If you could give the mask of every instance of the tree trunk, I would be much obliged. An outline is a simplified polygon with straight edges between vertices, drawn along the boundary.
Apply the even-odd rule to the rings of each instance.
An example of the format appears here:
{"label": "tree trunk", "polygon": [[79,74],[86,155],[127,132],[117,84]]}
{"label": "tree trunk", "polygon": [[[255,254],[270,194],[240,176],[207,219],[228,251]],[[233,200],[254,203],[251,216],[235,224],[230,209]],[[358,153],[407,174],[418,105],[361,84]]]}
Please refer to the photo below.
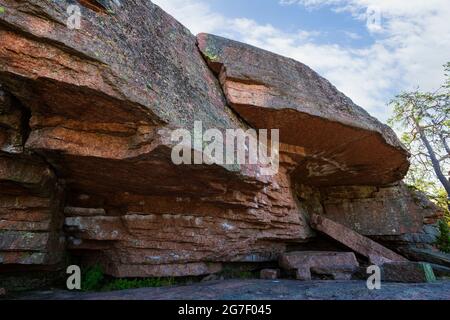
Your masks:
{"label": "tree trunk", "polygon": [[441,133],[439,136],[441,140],[445,150],[446,150],[447,154],[450,155],[450,147],[447,142],[445,138]]}
{"label": "tree trunk", "polygon": [[441,168],[440,163],[422,127],[421,128],[419,124],[416,124],[420,137],[426,148],[430,158],[434,170],[437,177],[443,186],[446,191],[447,195],[447,202],[448,208],[450,211],[450,179],[447,179],[444,174]]}

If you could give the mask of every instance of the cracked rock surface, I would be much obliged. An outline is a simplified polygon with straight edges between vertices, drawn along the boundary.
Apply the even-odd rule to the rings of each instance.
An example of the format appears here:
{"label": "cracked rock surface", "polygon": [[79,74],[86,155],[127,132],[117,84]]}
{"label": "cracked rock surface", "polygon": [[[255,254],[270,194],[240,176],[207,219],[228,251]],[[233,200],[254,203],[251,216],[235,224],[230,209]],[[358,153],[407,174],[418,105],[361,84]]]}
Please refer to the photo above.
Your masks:
{"label": "cracked rock surface", "polygon": [[[379,122],[303,64],[259,49],[210,35],[194,36],[175,19],[148,0],[112,1],[88,1],[0,0],[5,9],[0,18],[0,271],[33,265],[46,269],[60,265],[67,252],[88,263],[99,262],[108,274],[119,277],[196,276],[220,272],[223,263],[276,261],[293,244],[305,244],[316,235],[307,223],[311,214],[326,214],[366,235],[398,236],[423,230],[424,224],[432,224],[440,212],[427,204],[417,204],[399,182],[408,171],[408,155],[391,129]],[[173,143],[167,133],[180,127],[193,132],[195,121],[202,121],[203,129],[280,129],[280,170],[275,176],[262,176],[260,165],[175,165],[171,159]],[[82,26],[79,30],[67,29],[67,7],[71,4],[81,4]],[[360,221],[372,216],[375,230]]]}

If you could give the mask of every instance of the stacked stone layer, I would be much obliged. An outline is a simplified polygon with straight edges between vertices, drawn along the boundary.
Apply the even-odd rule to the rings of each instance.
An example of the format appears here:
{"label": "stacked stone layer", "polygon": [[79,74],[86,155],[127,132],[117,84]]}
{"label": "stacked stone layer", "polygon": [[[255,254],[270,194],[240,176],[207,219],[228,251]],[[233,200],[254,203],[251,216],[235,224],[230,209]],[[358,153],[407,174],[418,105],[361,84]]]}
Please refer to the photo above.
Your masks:
{"label": "stacked stone layer", "polygon": [[[408,168],[408,155],[392,131],[367,114],[326,81],[301,63],[252,47],[210,35],[193,36],[188,30],[150,1],[104,1],[100,4],[82,0],[82,29],[67,29],[67,7],[74,1],[0,0],[5,12],[0,17],[0,265],[59,265],[65,250],[88,261],[101,263],[109,274],[120,277],[173,276],[199,275],[219,272],[223,262],[251,262],[276,261],[286,250],[288,244],[306,242],[315,235],[307,221],[312,213],[326,214],[366,235],[401,235],[422,229],[424,218],[436,216],[436,209],[422,209],[403,187],[385,187],[402,179]],[[260,165],[174,165],[171,159],[173,143],[166,132],[180,127],[192,131],[195,121],[202,121],[203,129],[280,129],[281,149],[279,174],[262,177]],[[377,223],[374,229],[358,222],[369,216]],[[357,190],[358,196],[339,196],[340,187],[347,193]]]}

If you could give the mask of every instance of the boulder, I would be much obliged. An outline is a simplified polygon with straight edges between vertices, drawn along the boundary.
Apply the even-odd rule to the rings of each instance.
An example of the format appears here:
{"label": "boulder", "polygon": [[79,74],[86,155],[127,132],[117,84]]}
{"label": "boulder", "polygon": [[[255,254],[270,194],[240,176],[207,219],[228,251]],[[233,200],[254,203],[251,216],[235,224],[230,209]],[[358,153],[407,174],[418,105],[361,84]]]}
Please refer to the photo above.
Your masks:
{"label": "boulder", "polygon": [[199,48],[213,71],[218,75],[229,105],[248,123],[256,128],[280,129],[280,140],[284,145],[280,148],[299,164],[294,173],[295,179],[305,184],[321,186],[350,185],[383,185],[397,181],[403,178],[409,167],[408,154],[399,141],[392,129],[378,121],[340,92],[326,80],[302,63],[252,46],[209,34],[199,34],[197,38]]}
{"label": "boulder", "polygon": [[434,274],[433,269],[430,265],[426,263],[406,262],[392,262],[383,264],[381,268],[382,274],[382,281],[389,282],[416,283],[422,283],[433,282],[437,280]]}
{"label": "boulder", "polygon": [[380,187],[366,186],[349,186],[321,188],[319,192],[323,206],[323,215],[327,218],[343,225],[365,236],[383,236],[385,240],[390,236],[394,236],[398,239],[417,236],[423,233],[423,237],[419,241],[424,242],[426,235],[424,231],[424,224],[431,231],[429,225],[434,223],[441,218],[443,212],[434,204],[420,193],[408,189],[404,183]]}
{"label": "boulder", "polygon": [[308,281],[312,279],[311,272],[323,275],[332,275],[336,280],[349,279],[359,266],[354,253],[338,252],[305,251],[303,252],[292,252],[284,254],[280,257],[279,263],[282,268],[288,271],[294,270],[296,273],[296,278],[299,280]]}
{"label": "boulder", "polygon": [[311,218],[311,225],[317,230],[322,232],[356,252],[368,258],[373,264],[380,265],[388,261],[395,262],[407,262],[408,260],[400,255],[362,235],[352,230],[323,216],[317,215],[313,215]]}

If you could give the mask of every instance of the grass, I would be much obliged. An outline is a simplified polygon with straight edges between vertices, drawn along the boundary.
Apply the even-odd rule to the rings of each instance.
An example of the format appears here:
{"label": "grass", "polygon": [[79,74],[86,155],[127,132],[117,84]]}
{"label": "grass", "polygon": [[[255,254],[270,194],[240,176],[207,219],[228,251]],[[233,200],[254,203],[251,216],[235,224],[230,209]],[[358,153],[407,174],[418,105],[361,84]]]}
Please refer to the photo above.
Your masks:
{"label": "grass", "polygon": [[98,265],[94,265],[86,270],[82,278],[82,291],[90,292],[95,291],[115,291],[132,289],[143,288],[156,287],[171,286],[177,283],[174,278],[139,278],[129,279],[112,279],[105,276],[102,267]]}
{"label": "grass", "polygon": [[115,279],[103,286],[102,291],[115,291],[142,288],[158,287],[171,286],[175,284],[175,280],[172,278],[145,278],[143,279]]}
{"label": "grass", "polygon": [[100,288],[105,277],[102,268],[98,265],[94,265],[96,266],[91,267],[84,273],[82,278],[81,285],[83,291],[94,291],[100,289]]}
{"label": "grass", "polygon": [[443,252],[448,253],[450,253],[450,229],[448,224],[446,220],[441,220],[439,223],[440,235],[437,240],[436,246]]}
{"label": "grass", "polygon": [[[82,276],[82,291],[88,292],[111,291],[116,291],[142,288],[161,287],[186,284],[187,283],[197,282],[201,279],[192,277],[180,278],[120,278],[118,279],[105,276],[103,269],[100,265],[94,265],[87,269]],[[225,267],[219,275],[224,277],[226,279],[250,279],[255,277],[255,273],[241,268]]]}

